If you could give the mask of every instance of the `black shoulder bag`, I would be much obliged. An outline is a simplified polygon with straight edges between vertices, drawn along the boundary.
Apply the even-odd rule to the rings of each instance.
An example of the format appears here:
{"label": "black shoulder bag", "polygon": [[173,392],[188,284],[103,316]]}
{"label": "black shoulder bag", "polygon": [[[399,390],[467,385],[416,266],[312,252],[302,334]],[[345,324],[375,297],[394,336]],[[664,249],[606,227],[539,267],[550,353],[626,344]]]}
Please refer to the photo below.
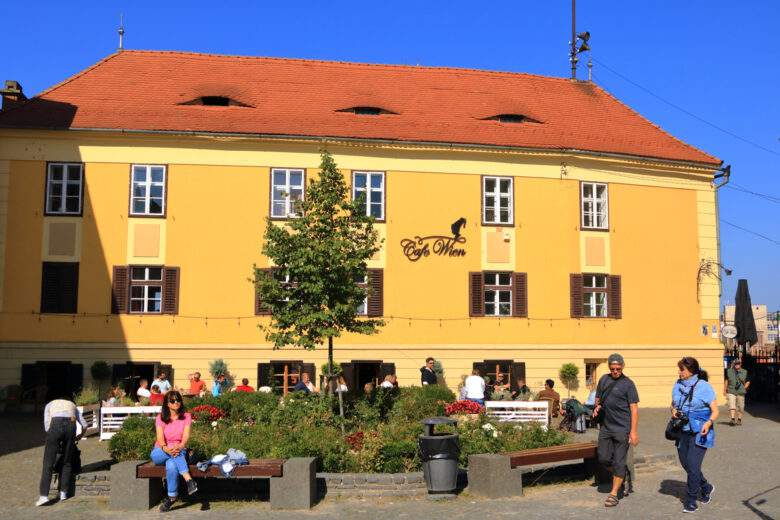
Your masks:
{"label": "black shoulder bag", "polygon": [[617,383],[619,378],[611,383],[598,398],[599,412],[595,417],[595,421],[598,425],[602,425],[604,420],[605,414],[605,404],[606,398]]}
{"label": "black shoulder bag", "polygon": [[699,381],[698,379],[692,387],[690,391],[680,403],[677,409],[678,413],[676,417],[672,417],[667,424],[665,431],[665,439],[672,441],[677,441],[682,437],[683,431],[683,427],[689,422],[689,418],[682,411],[682,409],[686,403],[691,401],[694,393],[695,388]]}

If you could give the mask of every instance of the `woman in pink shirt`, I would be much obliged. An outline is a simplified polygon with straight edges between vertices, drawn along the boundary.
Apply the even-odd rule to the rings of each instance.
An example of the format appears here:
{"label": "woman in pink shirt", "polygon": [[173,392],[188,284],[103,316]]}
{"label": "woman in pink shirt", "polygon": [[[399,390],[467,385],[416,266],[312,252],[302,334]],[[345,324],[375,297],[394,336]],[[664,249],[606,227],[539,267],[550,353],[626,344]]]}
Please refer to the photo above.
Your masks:
{"label": "woman in pink shirt", "polygon": [[177,496],[179,474],[183,476],[187,486],[188,494],[193,495],[197,490],[197,486],[190,474],[186,456],[187,452],[186,446],[190,436],[192,419],[190,414],[186,413],[181,394],[174,389],[165,394],[160,415],[156,419],[156,443],[150,455],[152,461],[157,465],[166,465],[167,496],[160,507],[161,512],[169,511]]}

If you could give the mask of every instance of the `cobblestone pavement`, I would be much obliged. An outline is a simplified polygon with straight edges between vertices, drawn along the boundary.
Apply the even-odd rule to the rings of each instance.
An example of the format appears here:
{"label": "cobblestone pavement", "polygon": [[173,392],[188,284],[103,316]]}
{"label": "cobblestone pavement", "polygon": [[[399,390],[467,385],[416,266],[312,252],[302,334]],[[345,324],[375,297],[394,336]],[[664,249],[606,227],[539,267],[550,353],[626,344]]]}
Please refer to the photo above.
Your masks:
{"label": "cobblestone pavement", "polygon": [[[605,496],[587,482],[575,481],[528,487],[524,497],[504,500],[482,500],[464,493],[452,500],[437,503],[427,499],[394,500],[390,499],[327,499],[308,512],[272,512],[266,502],[212,501],[209,510],[201,510],[201,503],[180,503],[174,511],[162,516],[155,511],[131,514],[109,511],[105,498],[76,497],[65,502],[39,508],[30,506],[36,498],[42,451],[39,421],[28,417],[0,416],[0,519],[19,519],[55,518],[59,520],[117,518],[229,518],[233,520],[275,518],[363,519],[367,517],[382,518],[445,518],[449,520],[481,518],[487,515],[499,518],[587,518],[597,514],[612,518],[648,519],[677,518],[681,513],[680,497],[685,493],[685,474],[677,464],[671,463],[639,470],[635,492],[613,509],[606,511],[602,504]],[[756,406],[746,419],[744,427],[731,427],[725,424],[725,412],[718,426],[717,446],[706,457],[703,468],[708,479],[716,485],[713,501],[691,516],[712,519],[780,519],[780,453],[777,448],[780,437],[780,406]],[[640,414],[640,455],[674,453],[674,447],[662,438],[667,413],[662,410],[642,410]],[[93,438],[81,443],[84,464],[89,465],[106,459],[105,446]]]}

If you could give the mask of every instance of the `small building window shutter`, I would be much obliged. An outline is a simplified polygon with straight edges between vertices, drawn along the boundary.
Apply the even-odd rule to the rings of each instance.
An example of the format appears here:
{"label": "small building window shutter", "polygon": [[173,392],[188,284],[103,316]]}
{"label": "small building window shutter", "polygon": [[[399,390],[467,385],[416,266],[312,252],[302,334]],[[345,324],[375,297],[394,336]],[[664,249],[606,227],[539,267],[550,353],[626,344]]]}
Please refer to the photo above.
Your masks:
{"label": "small building window shutter", "polygon": [[167,314],[178,314],[179,284],[180,286],[180,271],[179,267],[164,267],[163,290],[162,313]]}
{"label": "small building window shutter", "polygon": [[518,317],[528,317],[528,298],[527,273],[513,273],[513,316]]}
{"label": "small building window shutter", "polygon": [[79,264],[67,262],[44,262],[42,266],[41,313],[76,313],[77,305]]}
{"label": "small building window shutter", "polygon": [[621,319],[622,317],[622,308],[621,285],[621,276],[617,275],[612,275],[608,277],[608,318]]}
{"label": "small building window shutter", "polygon": [[478,316],[484,316],[484,278],[482,272],[469,272],[469,316],[475,317]]}
{"label": "small building window shutter", "polygon": [[[268,306],[263,304],[261,296],[258,289],[259,288],[258,284],[255,284],[254,287],[255,292],[254,297],[254,309],[255,315],[271,315],[271,310]],[[258,276],[270,276],[273,270],[269,268],[262,268],[258,269]]]}
{"label": "small building window shutter", "polygon": [[521,380],[525,381],[526,375],[525,362],[513,362],[510,369],[511,371],[511,375],[510,388],[513,393],[519,391],[519,381]]}
{"label": "small building window shutter", "polygon": [[128,304],[129,270],[128,266],[113,266],[111,304],[111,312],[114,314],[123,314],[128,312]]}
{"label": "small building window shutter", "polygon": [[383,269],[367,269],[368,279],[368,291],[367,312],[367,316],[372,317],[380,317],[384,315],[383,302]]}
{"label": "small building window shutter", "polygon": [[583,278],[582,274],[570,274],[570,300],[571,318],[581,318],[583,315]]}

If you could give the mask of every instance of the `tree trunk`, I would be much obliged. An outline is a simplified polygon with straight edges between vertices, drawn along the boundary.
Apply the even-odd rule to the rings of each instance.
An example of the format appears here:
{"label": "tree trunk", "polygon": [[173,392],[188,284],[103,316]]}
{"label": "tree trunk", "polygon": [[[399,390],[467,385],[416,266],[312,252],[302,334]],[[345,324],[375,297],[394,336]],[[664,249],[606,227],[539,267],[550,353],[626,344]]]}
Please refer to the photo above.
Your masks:
{"label": "tree trunk", "polygon": [[[332,336],[328,336],[328,385],[331,386],[333,379],[333,340]],[[342,434],[345,434],[343,399],[343,394],[340,390],[339,385],[337,380],[335,387],[337,395],[338,393],[339,408],[339,412],[341,419],[341,426]]]}

